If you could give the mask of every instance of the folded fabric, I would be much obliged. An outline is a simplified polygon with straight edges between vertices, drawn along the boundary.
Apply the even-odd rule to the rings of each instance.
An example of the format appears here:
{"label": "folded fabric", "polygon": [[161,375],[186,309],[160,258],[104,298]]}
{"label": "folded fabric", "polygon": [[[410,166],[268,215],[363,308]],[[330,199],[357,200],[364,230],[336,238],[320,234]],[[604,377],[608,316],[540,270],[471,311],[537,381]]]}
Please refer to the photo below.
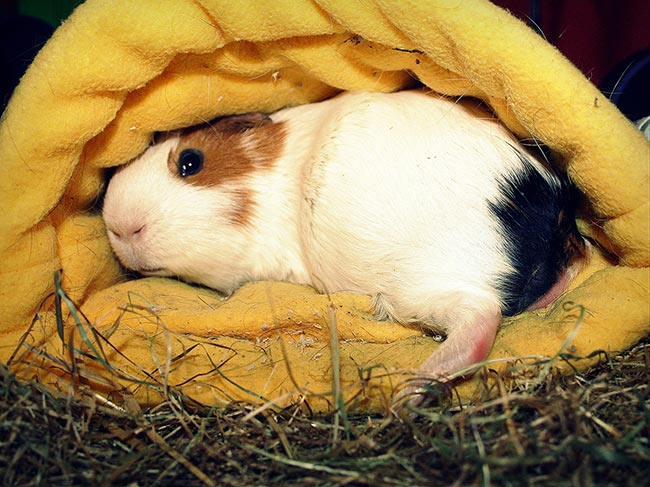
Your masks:
{"label": "folded fabric", "polygon": [[[486,1],[389,1],[303,0],[169,0],[152,3],[121,0],[88,0],[54,33],[23,77],[0,122],[0,256],[1,361],[10,362],[19,373],[61,387],[72,384],[107,393],[128,390],[144,402],[155,402],[173,391],[204,403],[221,404],[233,399],[272,401],[282,406],[301,399],[318,411],[332,406],[333,369],[339,370],[342,396],[349,404],[367,411],[388,403],[392,391],[438,344],[419,330],[372,319],[367,296],[341,293],[326,297],[302,286],[266,282],[247,285],[226,300],[212,291],[165,279],[126,279],[112,255],[97,206],[110,167],[126,163],[146,149],[152,133],[187,126],[222,115],[273,109],[325,99],[343,90],[393,91],[413,86],[416,80],[444,95],[481,97],[517,136],[542,140],[586,197],[581,230],[598,244],[593,260],[564,297],[543,311],[526,313],[503,322],[488,366],[502,370],[509,361],[524,357],[536,360],[563,352],[585,358],[595,351],[623,351],[650,330],[650,242],[649,145],[642,135],[587,79],[552,47],[507,12]],[[461,390],[470,399],[478,390],[470,382]],[[62,270],[62,283],[53,298],[56,271]],[[578,360],[571,366],[582,367],[594,360]]]}

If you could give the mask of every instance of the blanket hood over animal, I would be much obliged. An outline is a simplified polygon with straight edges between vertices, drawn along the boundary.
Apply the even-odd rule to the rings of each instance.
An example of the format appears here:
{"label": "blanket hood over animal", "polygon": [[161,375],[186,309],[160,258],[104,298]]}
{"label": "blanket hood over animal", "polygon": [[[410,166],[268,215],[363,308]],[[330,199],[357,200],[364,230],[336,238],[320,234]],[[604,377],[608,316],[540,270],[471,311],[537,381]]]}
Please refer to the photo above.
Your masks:
{"label": "blanket hood over animal", "polygon": [[[485,1],[418,1],[274,0],[236,1],[224,0],[137,2],[122,0],[88,0],[61,26],[33,62],[15,92],[0,123],[0,227],[1,359],[21,374],[62,388],[71,383],[105,393],[129,391],[143,402],[156,402],[172,390],[204,403],[221,404],[233,399],[272,400],[283,406],[302,397],[316,410],[331,406],[332,368],[339,370],[344,400],[365,411],[384,404],[405,370],[416,368],[438,345],[417,330],[371,319],[369,297],[342,293],[324,297],[309,288],[283,283],[253,283],[225,299],[212,291],[167,279],[125,279],[111,252],[96,203],[106,181],[106,168],[126,163],[144,150],[154,132],[187,126],[225,114],[272,110],[331,97],[342,90],[394,91],[412,86],[415,79],[442,95],[481,97],[517,136],[538,138],[552,150],[555,163],[568,173],[587,199],[581,229],[602,247],[565,296],[543,311],[525,313],[503,323],[493,350],[491,368],[502,369],[510,357],[539,359],[563,352],[585,358],[595,351],[621,351],[648,333],[650,318],[650,230],[649,145],[640,132],[561,54],[507,12]],[[477,392],[470,381],[462,390],[465,399]],[[573,366],[582,367],[592,361],[578,359]]]}

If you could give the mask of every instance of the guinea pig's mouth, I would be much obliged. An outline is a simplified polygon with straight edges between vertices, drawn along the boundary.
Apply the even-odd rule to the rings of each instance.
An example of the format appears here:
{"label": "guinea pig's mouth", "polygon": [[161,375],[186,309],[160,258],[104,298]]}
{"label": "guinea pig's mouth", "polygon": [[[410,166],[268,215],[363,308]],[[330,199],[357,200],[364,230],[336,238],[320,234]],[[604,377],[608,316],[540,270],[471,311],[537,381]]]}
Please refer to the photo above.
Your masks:
{"label": "guinea pig's mouth", "polygon": [[163,268],[152,268],[140,267],[142,268],[132,269],[135,271],[140,274],[148,276],[157,275],[165,275],[167,271]]}

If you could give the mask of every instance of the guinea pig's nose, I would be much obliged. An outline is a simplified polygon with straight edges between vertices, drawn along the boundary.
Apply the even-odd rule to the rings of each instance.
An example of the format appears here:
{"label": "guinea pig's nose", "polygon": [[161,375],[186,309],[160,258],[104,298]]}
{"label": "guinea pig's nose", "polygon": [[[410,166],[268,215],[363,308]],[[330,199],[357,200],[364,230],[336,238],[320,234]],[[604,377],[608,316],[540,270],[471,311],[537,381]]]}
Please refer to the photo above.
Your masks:
{"label": "guinea pig's nose", "polygon": [[119,240],[134,240],[142,237],[145,232],[146,224],[141,223],[137,222],[139,223],[135,223],[121,227],[108,226],[106,230]]}

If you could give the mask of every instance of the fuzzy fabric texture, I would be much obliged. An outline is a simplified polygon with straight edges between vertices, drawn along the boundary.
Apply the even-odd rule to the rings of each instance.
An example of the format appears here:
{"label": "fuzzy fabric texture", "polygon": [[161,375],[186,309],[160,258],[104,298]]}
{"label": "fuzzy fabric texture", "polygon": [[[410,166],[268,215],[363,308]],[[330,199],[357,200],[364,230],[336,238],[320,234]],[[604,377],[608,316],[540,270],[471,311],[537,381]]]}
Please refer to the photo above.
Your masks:
{"label": "fuzzy fabric texture", "polygon": [[[368,411],[389,403],[392,389],[438,345],[419,331],[371,319],[369,297],[342,293],[324,297],[307,288],[283,283],[253,283],[225,299],[212,291],[165,279],[126,280],[111,253],[96,203],[106,182],[106,168],[128,162],[146,148],[153,132],[179,128],[227,114],[275,109],[324,99],[344,90],[394,91],[412,86],[415,79],[441,94],[483,98],[515,135],[542,140],[587,198],[586,216],[580,228],[602,247],[565,296],[546,309],[504,321],[490,357],[490,368],[502,369],[512,357],[538,359],[562,353],[584,358],[596,351],[622,351],[650,331],[650,228],[649,145],[640,132],[564,57],[521,22],[486,0],[422,0],[349,2],[345,0],[162,0],[154,3],[123,0],[88,0],[53,34],[22,79],[0,123],[0,336],[0,358],[22,374],[63,388],[72,381],[103,393],[129,392],[143,402],[156,403],[172,389],[207,404],[222,404],[233,399],[287,403],[303,399],[316,411],[332,407],[332,367],[339,369],[342,397],[352,406]],[[54,274],[62,269],[62,285],[54,299]],[[478,391],[469,381],[462,390],[467,399]],[[585,358],[571,364],[580,367],[593,362]],[[72,349],[78,355],[73,368],[69,359]],[[64,311],[57,317],[56,300]]]}

